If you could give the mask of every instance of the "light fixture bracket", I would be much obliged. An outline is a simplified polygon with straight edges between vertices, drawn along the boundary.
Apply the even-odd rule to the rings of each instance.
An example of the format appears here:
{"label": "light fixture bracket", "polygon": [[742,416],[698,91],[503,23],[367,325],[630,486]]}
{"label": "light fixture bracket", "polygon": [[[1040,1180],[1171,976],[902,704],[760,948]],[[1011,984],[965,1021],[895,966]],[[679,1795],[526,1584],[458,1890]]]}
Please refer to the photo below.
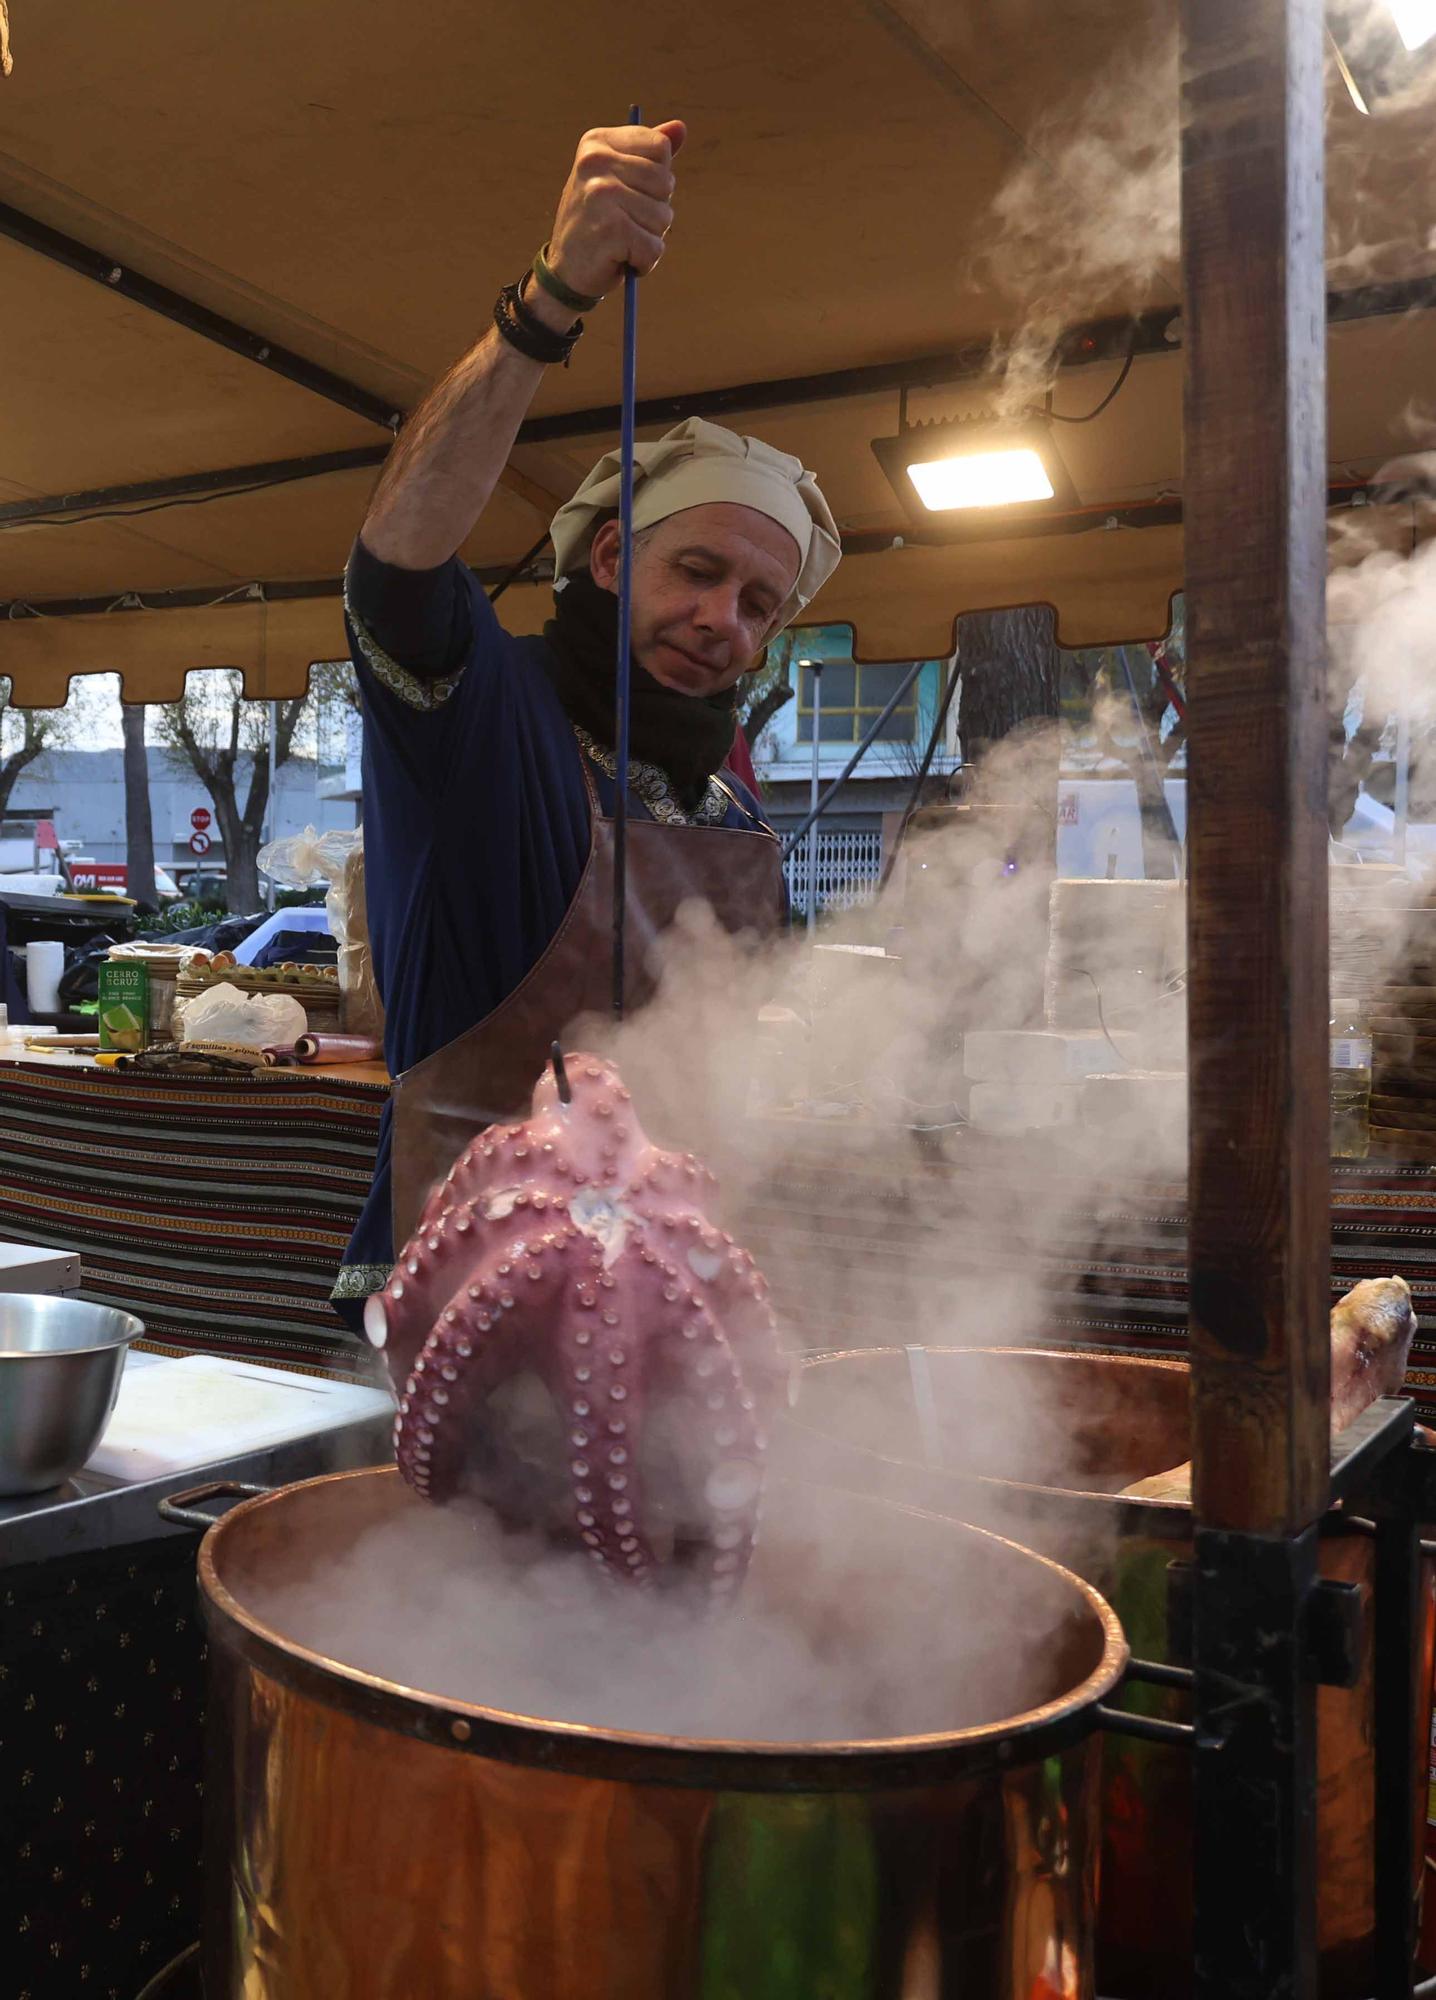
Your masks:
{"label": "light fixture bracket", "polygon": [[[981,413],[903,425],[897,436],[872,440],[873,453],[909,516],[926,529],[946,536],[990,532],[999,524],[1016,523],[1073,509],[1081,503],[1055,442],[1052,424],[1038,412],[1011,419]],[[912,476],[910,468],[988,454],[1033,453],[1039,460],[1053,492],[1039,499],[972,505],[951,509],[926,506]]]}

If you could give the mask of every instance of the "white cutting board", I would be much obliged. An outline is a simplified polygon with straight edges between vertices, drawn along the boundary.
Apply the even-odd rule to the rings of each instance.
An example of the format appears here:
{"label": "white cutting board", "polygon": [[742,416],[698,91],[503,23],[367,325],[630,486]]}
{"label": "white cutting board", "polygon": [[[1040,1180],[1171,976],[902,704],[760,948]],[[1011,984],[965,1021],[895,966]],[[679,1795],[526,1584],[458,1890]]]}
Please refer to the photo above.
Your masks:
{"label": "white cutting board", "polygon": [[135,1482],[202,1467],[356,1421],[388,1414],[394,1405],[385,1391],[209,1356],[192,1356],[134,1369],[126,1366],[115,1410],[87,1469]]}

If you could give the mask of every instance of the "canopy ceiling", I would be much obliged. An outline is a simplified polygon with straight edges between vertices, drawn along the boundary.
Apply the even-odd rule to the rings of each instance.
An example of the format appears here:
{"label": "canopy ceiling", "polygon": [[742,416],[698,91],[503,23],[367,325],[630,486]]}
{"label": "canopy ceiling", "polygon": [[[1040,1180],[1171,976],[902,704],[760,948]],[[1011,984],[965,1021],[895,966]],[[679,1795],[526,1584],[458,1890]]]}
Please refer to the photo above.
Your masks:
{"label": "canopy ceiling", "polygon": [[[677,225],[662,270],[643,288],[639,395],[662,399],[943,354],[1022,322],[1030,300],[980,265],[997,234],[991,202],[1023,160],[1060,187],[1069,174],[1049,114],[1088,82],[1105,93],[1093,126],[1114,114],[1174,127],[1177,107],[1165,72],[1127,77],[1136,7],[1119,0],[786,0],[598,8],[572,0],[424,0],[267,0],[195,9],[191,0],[9,0],[14,73],[0,82],[0,203],[98,253],[126,276],[117,290],[0,235],[0,669],[23,704],[62,701],[70,675],[120,670],[129,699],[172,697],[190,667],[240,665],[254,696],[299,692],[310,663],[345,651],[335,586],[374,475],[369,464],[174,506],[170,492],[24,517],[25,504],[248,466],[383,447],[385,410],[408,407],[486,322],[495,289],[521,271],[544,232],[579,131],[621,118],[628,102],[689,120]],[[1181,579],[1180,324],[1093,424],[1058,432],[1083,505],[1076,531],[917,548],[869,447],[897,427],[897,389],[734,408],[730,420],[803,457],[818,473],[852,549],[810,616],[853,625],[862,658],[944,655],[961,611],[1047,600],[1067,644],[1159,634]],[[1426,119],[1363,120],[1332,93],[1333,230],[1344,260],[1332,280],[1424,278],[1436,265],[1436,191],[1423,168]],[[613,435],[597,418],[564,436],[563,415],[611,407],[618,389],[618,312],[595,314],[568,371],[550,371],[535,407],[549,435],[524,444],[465,554],[484,570],[513,564]],[[1413,441],[1408,418],[1429,382],[1430,316],[1385,313],[1340,324],[1332,333],[1332,476],[1358,480]],[[134,273],[352,385],[348,406],[280,375],[123,295]],[[1076,273],[1062,297],[1068,320],[1178,306],[1173,269],[1131,257]],[[1078,412],[1098,401],[1116,374],[1107,361],[1062,372],[1055,407]],[[984,383],[946,381],[912,395],[914,418],[982,408]],[[515,586],[505,613],[520,628],[542,619],[547,592]],[[1053,231],[1071,223],[1054,197]]]}

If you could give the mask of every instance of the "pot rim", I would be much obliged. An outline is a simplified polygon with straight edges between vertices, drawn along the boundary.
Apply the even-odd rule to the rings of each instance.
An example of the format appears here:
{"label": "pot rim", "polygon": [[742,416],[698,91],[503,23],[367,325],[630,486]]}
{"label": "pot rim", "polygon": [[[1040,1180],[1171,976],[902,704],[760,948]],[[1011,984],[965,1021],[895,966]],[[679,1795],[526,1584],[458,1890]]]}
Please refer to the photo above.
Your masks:
{"label": "pot rim", "polygon": [[197,1561],[202,1600],[212,1639],[286,1687],[371,1722],[448,1748],[507,1762],[585,1776],[722,1790],[822,1792],[905,1788],[1035,1761],[1090,1736],[1099,1726],[1098,1706],[1123,1680],[1130,1654],[1116,1614],[1094,1588],[1063,1566],[988,1529],[894,1501],[878,1503],[914,1518],[956,1528],[1012,1551],[1062,1579],[1097,1619],[1103,1638],[1101,1657],[1084,1680],[1057,1698],[1012,1717],[966,1730],[848,1741],[733,1740],[661,1736],[531,1716],[410,1689],[296,1643],[244,1607],[218,1575],[226,1535],[234,1524],[298,1491],[377,1477],[400,1478],[396,1466],[337,1472],[259,1495],[230,1510],[204,1537]]}
{"label": "pot rim", "polygon": [[[970,1505],[996,1494],[1007,1507],[1027,1507],[1030,1514],[1086,1512],[1098,1521],[1116,1520],[1122,1532],[1190,1539],[1193,1516],[1191,1503],[1084,1487],[1071,1487],[972,1471],[949,1465],[930,1466],[841,1436],[818,1422],[804,1419],[801,1398],[795,1408],[781,1412],[776,1426],[791,1436],[819,1441],[823,1450],[909,1482],[918,1475],[933,1494],[933,1508],[942,1519],[965,1519],[937,1509],[937,1500],[949,1493],[970,1495]],[[968,1355],[1042,1361],[1098,1361],[1115,1367],[1190,1376],[1189,1359],[1074,1349],[986,1345],[982,1346],[928,1345],[924,1351],[930,1356]],[[902,1358],[907,1349],[890,1344],[878,1347],[813,1350],[800,1357],[802,1374],[828,1364],[879,1357]]]}

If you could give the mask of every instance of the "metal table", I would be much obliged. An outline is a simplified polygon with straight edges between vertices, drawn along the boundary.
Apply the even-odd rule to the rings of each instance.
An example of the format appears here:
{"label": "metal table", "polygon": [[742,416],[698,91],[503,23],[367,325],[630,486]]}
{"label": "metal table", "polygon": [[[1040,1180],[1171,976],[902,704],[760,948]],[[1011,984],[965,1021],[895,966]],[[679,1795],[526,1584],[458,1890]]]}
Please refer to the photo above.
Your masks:
{"label": "metal table", "polygon": [[158,1501],[209,1478],[279,1485],[348,1467],[385,1462],[391,1453],[387,1421],[369,1420],[203,1468],[135,1484],[85,1473],[49,1495],[0,1502],[0,1956],[6,2000],[131,2000],[198,1935],[204,1647],[195,1598],[194,1565],[198,1533],[160,1520]]}

